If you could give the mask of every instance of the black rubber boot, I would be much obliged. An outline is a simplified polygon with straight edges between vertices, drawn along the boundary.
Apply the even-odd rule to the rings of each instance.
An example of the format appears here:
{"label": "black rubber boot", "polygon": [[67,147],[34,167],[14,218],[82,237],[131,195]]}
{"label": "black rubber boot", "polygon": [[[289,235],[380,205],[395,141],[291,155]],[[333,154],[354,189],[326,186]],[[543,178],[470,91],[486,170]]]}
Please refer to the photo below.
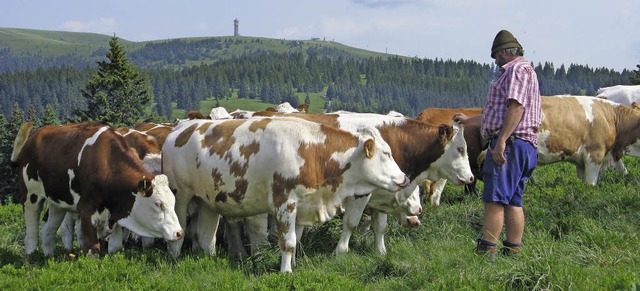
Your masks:
{"label": "black rubber boot", "polygon": [[504,242],[503,240],[503,248],[499,251],[505,256],[518,256],[521,249],[522,245],[521,243],[512,243],[505,240]]}
{"label": "black rubber boot", "polygon": [[492,263],[493,261],[494,263],[496,254],[497,248],[497,243],[490,242],[482,239],[478,239],[476,250],[477,253],[481,255],[487,255]]}

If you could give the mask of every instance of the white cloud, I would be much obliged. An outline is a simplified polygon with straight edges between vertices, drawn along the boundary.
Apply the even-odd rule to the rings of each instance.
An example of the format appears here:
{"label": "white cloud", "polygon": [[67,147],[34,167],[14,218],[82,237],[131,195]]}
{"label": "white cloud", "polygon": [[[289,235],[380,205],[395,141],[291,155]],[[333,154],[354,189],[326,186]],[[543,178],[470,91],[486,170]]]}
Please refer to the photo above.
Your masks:
{"label": "white cloud", "polygon": [[106,17],[102,17],[97,20],[87,21],[86,22],[80,21],[66,21],[61,25],[61,29],[76,32],[91,32],[105,34],[110,35],[116,32],[117,28],[116,19]]}

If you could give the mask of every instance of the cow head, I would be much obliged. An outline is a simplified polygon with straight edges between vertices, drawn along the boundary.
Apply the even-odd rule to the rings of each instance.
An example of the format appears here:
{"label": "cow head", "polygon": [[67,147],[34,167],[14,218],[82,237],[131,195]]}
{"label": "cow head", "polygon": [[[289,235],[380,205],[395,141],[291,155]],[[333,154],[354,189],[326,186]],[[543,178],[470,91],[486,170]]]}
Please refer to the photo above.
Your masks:
{"label": "cow head", "polygon": [[133,193],[135,200],[132,208],[128,216],[118,221],[120,225],[127,228],[137,234],[142,236],[163,238],[170,241],[181,239],[184,233],[179,223],[175,210],[175,197],[169,188],[168,178],[164,175],[156,175],[152,180],[145,176],[141,179],[136,193]]}
{"label": "cow head", "polygon": [[422,212],[422,207],[420,199],[419,188],[414,182],[407,187],[397,192],[390,194],[388,191],[380,189],[372,192],[370,199],[367,205],[370,207],[386,213],[392,214],[400,219],[401,223],[406,226],[416,226],[420,224],[418,217]]}
{"label": "cow head", "polygon": [[468,159],[467,146],[464,136],[464,128],[457,123],[455,123],[451,126],[443,124],[439,126],[439,134],[441,142],[444,144],[444,153],[433,163],[432,163],[427,171],[427,178],[433,181],[440,179],[447,179],[451,181],[456,185],[467,184],[473,182],[474,177],[471,171]]}
{"label": "cow head", "polygon": [[352,181],[365,181],[356,186],[356,194],[366,194],[376,189],[380,188],[394,192],[406,187],[409,183],[408,177],[404,174],[395,161],[392,156],[390,147],[382,138],[378,130],[372,127],[367,127],[359,130],[361,142],[358,148],[361,152],[356,154],[356,158],[352,161],[352,174],[359,176]]}

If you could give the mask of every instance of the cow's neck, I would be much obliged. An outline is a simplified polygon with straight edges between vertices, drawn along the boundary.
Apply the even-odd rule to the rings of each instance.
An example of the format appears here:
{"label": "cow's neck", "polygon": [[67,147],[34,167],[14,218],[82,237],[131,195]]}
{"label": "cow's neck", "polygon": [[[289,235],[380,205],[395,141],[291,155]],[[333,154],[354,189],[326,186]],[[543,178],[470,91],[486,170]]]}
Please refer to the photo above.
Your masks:
{"label": "cow's neck", "polygon": [[444,147],[440,142],[437,127],[422,123],[412,122],[408,122],[400,126],[388,127],[380,127],[381,136],[388,142],[392,149],[394,159],[404,173],[413,181],[444,153]]}

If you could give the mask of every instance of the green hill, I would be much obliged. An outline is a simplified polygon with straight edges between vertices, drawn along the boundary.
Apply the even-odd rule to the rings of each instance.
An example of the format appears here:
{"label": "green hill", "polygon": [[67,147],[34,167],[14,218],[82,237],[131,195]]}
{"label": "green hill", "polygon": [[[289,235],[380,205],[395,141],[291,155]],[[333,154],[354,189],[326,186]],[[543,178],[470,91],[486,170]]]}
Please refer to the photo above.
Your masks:
{"label": "green hill", "polygon": [[[108,47],[108,42],[111,36],[92,33],[87,33],[56,31],[51,31],[11,28],[0,28],[0,48],[9,48],[15,55],[28,54],[36,54],[45,57],[51,57],[75,53],[81,56],[89,57],[95,51],[99,49]],[[131,42],[122,39],[123,45],[129,45]]]}
{"label": "green hill", "polygon": [[[256,55],[270,53],[291,53],[295,52],[314,53],[332,58],[361,59],[372,57],[387,57],[392,55],[351,47],[336,42],[317,39],[311,40],[290,40],[243,36],[213,36],[207,37],[181,38],[138,42],[134,42],[120,38],[120,42],[126,49],[133,63],[142,68],[180,68],[211,63],[218,60],[245,55]],[[0,58],[5,59],[5,64],[0,67],[0,72],[30,69],[37,67],[53,67],[69,65],[80,67],[89,66],[104,57],[104,50],[108,48],[108,41],[113,36],[92,33],[53,31],[12,28],[0,28]]]}

